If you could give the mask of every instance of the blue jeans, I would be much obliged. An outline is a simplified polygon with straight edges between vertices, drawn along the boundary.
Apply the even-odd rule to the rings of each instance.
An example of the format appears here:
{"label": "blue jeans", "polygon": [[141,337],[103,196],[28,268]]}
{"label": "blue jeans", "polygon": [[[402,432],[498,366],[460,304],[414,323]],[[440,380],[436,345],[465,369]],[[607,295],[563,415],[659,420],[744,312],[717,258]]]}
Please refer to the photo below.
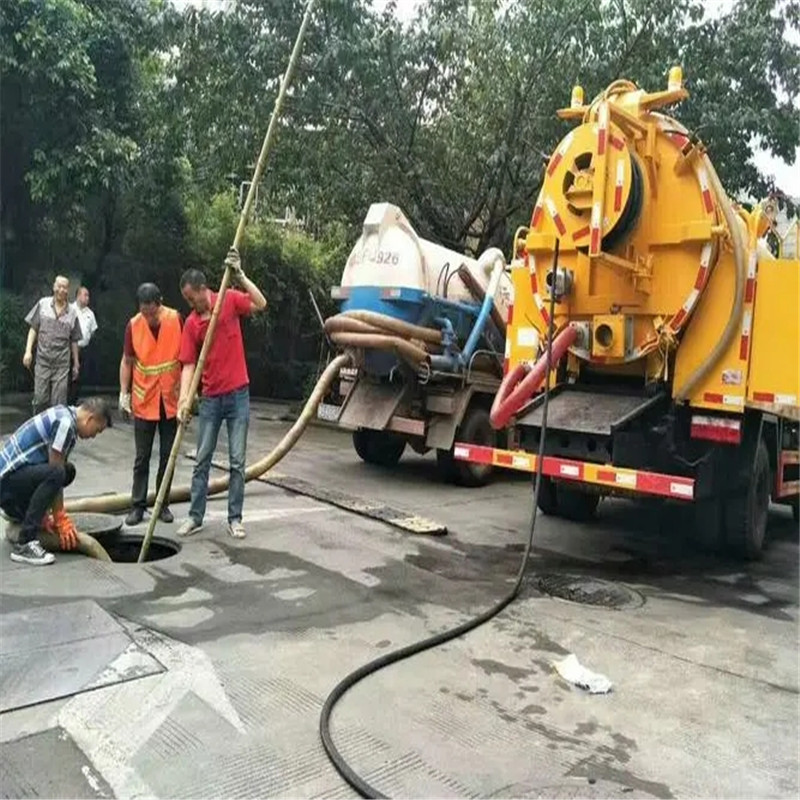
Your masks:
{"label": "blue jeans", "polygon": [[192,474],[190,515],[198,524],[202,523],[206,509],[208,480],[211,461],[215,450],[222,421],[226,420],[230,469],[230,482],[228,492],[228,522],[241,521],[244,495],[244,478],[246,451],[246,442],[250,416],[249,387],[245,386],[238,390],[218,396],[201,398],[198,420],[198,436],[196,462]]}

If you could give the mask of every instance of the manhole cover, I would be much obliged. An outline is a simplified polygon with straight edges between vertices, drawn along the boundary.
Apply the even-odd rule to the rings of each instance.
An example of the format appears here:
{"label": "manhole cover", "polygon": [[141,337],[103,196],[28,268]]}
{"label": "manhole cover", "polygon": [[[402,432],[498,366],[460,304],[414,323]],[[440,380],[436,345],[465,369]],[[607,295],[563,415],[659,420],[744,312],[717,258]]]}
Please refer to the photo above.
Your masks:
{"label": "manhole cover", "polygon": [[120,530],[122,526],[122,518],[114,515],[100,513],[80,512],[70,514],[70,517],[73,521],[77,530],[95,537],[99,535],[115,532]]}
{"label": "manhole cover", "polygon": [[635,608],[644,604],[644,597],[637,592],[623,585],[588,576],[578,575],[547,574],[534,577],[534,585],[542,593],[577,603],[610,608]]}

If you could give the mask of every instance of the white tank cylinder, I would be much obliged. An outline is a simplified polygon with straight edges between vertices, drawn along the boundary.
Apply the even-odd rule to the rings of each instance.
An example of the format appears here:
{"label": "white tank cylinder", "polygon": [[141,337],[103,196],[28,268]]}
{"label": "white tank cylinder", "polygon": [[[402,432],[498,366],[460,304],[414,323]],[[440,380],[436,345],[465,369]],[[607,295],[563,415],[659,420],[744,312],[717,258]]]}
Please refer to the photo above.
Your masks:
{"label": "white tank cylinder", "polygon": [[[452,301],[474,303],[474,298],[456,272],[462,265],[467,268],[479,286],[486,292],[493,264],[489,263],[485,269],[479,266],[477,260],[419,237],[402,211],[391,203],[377,203],[371,205],[365,218],[362,233],[349,255],[341,280],[341,288],[365,287],[418,290],[436,298],[445,298]],[[509,274],[504,272],[494,299],[497,308],[503,319],[507,320],[509,307],[513,301],[513,287]]]}

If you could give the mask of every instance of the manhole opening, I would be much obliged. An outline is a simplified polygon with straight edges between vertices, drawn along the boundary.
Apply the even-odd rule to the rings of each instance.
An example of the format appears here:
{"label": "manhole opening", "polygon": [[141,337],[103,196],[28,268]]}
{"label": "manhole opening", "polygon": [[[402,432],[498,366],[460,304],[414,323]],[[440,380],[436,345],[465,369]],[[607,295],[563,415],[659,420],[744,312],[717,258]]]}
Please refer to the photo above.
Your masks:
{"label": "manhole opening", "polygon": [[542,593],[568,601],[588,605],[610,608],[634,608],[644,604],[644,597],[637,592],[623,585],[589,576],[556,574],[545,574],[534,577],[534,586]]}
{"label": "manhole opening", "polygon": [[[121,534],[106,538],[100,537],[99,540],[113,562],[118,563],[137,563],[144,538],[144,534]],[[181,545],[167,538],[154,536],[151,540],[145,561],[149,562],[162,560],[176,555],[181,549]]]}

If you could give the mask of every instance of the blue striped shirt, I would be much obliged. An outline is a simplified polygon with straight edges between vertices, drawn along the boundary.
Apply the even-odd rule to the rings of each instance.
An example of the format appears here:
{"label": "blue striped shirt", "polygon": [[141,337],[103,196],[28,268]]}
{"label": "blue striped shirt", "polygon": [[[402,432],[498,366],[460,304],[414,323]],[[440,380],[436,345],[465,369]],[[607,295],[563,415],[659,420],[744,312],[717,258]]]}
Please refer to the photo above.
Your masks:
{"label": "blue striped shirt", "polygon": [[31,418],[21,425],[5,443],[0,451],[0,478],[21,467],[49,462],[49,448],[63,454],[66,459],[76,442],[77,432],[76,408],[58,404]]}

